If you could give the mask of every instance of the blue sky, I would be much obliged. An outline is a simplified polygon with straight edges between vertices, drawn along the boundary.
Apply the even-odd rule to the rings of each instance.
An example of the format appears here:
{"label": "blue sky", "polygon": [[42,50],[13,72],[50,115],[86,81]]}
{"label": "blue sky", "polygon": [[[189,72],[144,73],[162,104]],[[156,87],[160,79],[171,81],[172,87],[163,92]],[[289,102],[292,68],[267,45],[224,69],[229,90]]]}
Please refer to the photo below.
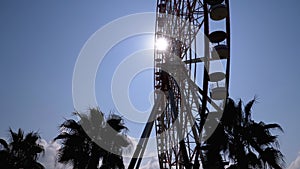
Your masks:
{"label": "blue sky", "polygon": [[[156,1],[125,0],[105,1],[93,1],[85,2],[76,0],[54,1],[41,1],[33,0],[29,1],[1,0],[0,5],[0,96],[1,117],[0,124],[0,137],[7,137],[8,126],[14,129],[22,128],[26,131],[39,131],[44,139],[49,140],[53,139],[57,134],[58,125],[66,118],[70,118],[74,109],[72,97],[72,76],[77,57],[81,49],[90,36],[101,27],[117,18],[130,14],[142,12],[155,12]],[[259,99],[253,110],[255,120],[280,123],[286,132],[280,135],[281,149],[285,155],[288,164],[296,158],[300,150],[300,146],[298,98],[300,94],[299,62],[300,58],[297,50],[300,46],[298,31],[300,27],[299,18],[300,12],[297,8],[300,4],[295,0],[284,3],[283,1],[245,1],[231,0],[231,24],[232,54],[230,88],[230,94],[232,98],[237,99],[242,98],[246,103],[256,95]],[[108,54],[97,74],[96,85],[96,93],[99,106],[106,112],[116,109],[112,101],[108,88],[110,81],[100,75],[106,73],[111,74],[114,66],[128,54],[143,47],[142,41],[150,37],[136,37],[126,40],[113,48]],[[132,83],[130,94],[133,103],[139,109],[145,110],[149,108],[148,96],[152,88],[152,71],[146,71],[136,77]],[[139,130],[129,127],[131,135],[139,135]]]}

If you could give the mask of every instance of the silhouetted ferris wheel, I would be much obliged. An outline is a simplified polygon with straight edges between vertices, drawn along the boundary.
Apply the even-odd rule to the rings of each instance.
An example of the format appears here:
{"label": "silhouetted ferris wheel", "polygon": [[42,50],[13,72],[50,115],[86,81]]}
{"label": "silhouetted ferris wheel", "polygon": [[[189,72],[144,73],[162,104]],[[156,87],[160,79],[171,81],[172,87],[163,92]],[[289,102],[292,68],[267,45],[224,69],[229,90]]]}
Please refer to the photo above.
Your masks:
{"label": "silhouetted ferris wheel", "polygon": [[[154,73],[155,103],[148,122],[142,135],[142,138],[148,138],[155,123],[158,156],[160,168],[198,168],[202,165],[208,145],[205,139],[209,134],[208,128],[212,128],[208,122],[208,116],[215,116],[222,112],[223,106],[228,96],[230,65],[230,27],[229,4],[228,0],[157,0],[154,61]],[[147,139],[141,139],[136,150],[135,155],[130,164],[129,168],[138,168],[147,143]],[[210,67],[216,62],[220,63],[226,68],[216,71]],[[211,23],[215,24],[218,23],[223,26],[211,29]],[[200,31],[204,33],[204,38],[196,38]]]}

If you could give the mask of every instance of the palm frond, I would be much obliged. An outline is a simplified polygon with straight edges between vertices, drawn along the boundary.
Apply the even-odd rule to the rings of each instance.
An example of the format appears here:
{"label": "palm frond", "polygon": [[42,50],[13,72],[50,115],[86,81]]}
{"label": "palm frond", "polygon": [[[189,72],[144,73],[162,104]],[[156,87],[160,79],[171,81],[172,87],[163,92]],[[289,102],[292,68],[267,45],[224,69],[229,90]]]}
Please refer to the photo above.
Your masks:
{"label": "palm frond", "polygon": [[248,163],[248,165],[253,167],[254,168],[262,168],[262,164],[260,160],[257,156],[256,154],[251,151],[246,155],[246,156]]}
{"label": "palm frond", "polygon": [[265,149],[260,155],[260,157],[265,164],[265,165],[269,165],[271,167],[275,169],[280,169],[284,168],[285,164],[285,161],[283,159],[284,157],[282,153],[278,150],[271,147],[269,147]]}
{"label": "palm frond", "polygon": [[0,143],[7,151],[9,149],[8,144],[6,141],[7,140],[1,139],[0,138]]}
{"label": "palm frond", "polygon": [[12,142],[19,142],[23,139],[24,135],[23,131],[20,129],[19,128],[18,133],[14,132],[10,127],[9,130],[9,131],[11,135]]}
{"label": "palm frond", "polygon": [[41,139],[40,138],[39,134],[35,132],[31,132],[27,134],[26,135],[24,139],[24,141],[29,143],[34,144],[38,141],[37,140]]}
{"label": "palm frond", "polygon": [[122,117],[115,114],[111,114],[108,119],[107,122],[107,124],[111,127],[117,132],[119,133],[120,132],[123,130],[125,131],[129,129],[124,125]]}
{"label": "palm frond", "polygon": [[256,104],[256,99],[254,96],[254,99],[253,99],[247,103],[244,107],[245,119],[247,123],[249,120],[251,120],[251,113],[252,107],[254,104],[255,102]]}
{"label": "palm frond", "polygon": [[284,131],[280,125],[276,123],[273,123],[269,124],[265,124],[264,127],[266,129],[278,129],[282,132],[284,132]]}
{"label": "palm frond", "polygon": [[252,106],[253,108],[254,103],[256,103],[256,98],[253,99],[247,103],[244,107],[244,111],[247,112],[251,112]]}
{"label": "palm frond", "polygon": [[71,119],[64,121],[60,126],[60,128],[66,128],[70,129],[77,130],[80,128],[80,124],[79,126],[78,124],[75,120]]}
{"label": "palm frond", "polygon": [[62,132],[62,133],[58,135],[58,136],[53,139],[55,141],[61,139],[69,139],[73,136],[71,135],[70,134],[66,132]]}

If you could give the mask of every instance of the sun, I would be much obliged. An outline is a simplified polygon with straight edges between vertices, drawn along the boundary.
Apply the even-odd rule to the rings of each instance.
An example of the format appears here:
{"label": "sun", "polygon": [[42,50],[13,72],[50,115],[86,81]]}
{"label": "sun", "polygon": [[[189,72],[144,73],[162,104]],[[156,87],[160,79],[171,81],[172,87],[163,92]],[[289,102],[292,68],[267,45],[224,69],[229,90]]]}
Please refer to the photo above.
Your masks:
{"label": "sun", "polygon": [[155,44],[157,50],[164,51],[166,50],[168,46],[168,43],[167,39],[163,38],[158,38]]}

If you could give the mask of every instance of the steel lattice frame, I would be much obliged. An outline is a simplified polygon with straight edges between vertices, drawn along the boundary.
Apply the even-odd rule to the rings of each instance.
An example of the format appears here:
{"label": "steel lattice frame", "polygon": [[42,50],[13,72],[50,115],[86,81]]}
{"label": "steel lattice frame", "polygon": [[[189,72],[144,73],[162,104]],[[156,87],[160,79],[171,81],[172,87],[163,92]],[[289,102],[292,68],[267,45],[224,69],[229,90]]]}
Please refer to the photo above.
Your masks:
{"label": "steel lattice frame", "polygon": [[[150,134],[155,123],[156,138],[159,163],[161,169],[170,168],[199,168],[202,164],[202,167],[207,168],[201,163],[205,157],[204,153],[206,145],[205,138],[209,137],[210,128],[214,125],[207,125],[206,121],[215,113],[218,114],[222,111],[224,103],[228,96],[230,64],[230,35],[229,4],[228,0],[196,0],[157,0],[157,10],[155,36],[155,42],[162,38],[166,39],[168,46],[165,50],[159,50],[155,47],[154,56],[154,73],[155,103],[149,118],[130,163],[128,169],[138,169],[140,165]],[[210,19],[219,20],[225,20],[225,31],[210,32],[209,27]],[[211,62],[216,61],[226,62],[226,67],[224,73],[217,72],[213,77],[209,68]],[[202,42],[196,42],[196,36],[200,30],[203,30],[205,36],[203,42],[202,56],[196,52]],[[203,75],[197,76],[199,69],[203,70]],[[219,87],[219,81],[223,81],[224,87]],[[218,87],[209,87],[216,83]],[[207,95],[211,89],[211,98]],[[201,88],[196,84],[202,83]],[[201,82],[198,81],[202,78]]]}
{"label": "steel lattice frame", "polygon": [[[154,59],[155,66],[154,71],[154,83],[155,89],[162,91],[155,94],[155,101],[163,93],[164,97],[163,102],[156,111],[155,123],[155,127],[157,139],[157,148],[160,168],[199,168],[202,154],[201,149],[203,142],[201,139],[206,116],[213,109],[221,112],[222,107],[217,105],[208,95],[209,87],[209,64],[210,66],[212,48],[208,38],[204,38],[204,45],[203,52],[204,56],[200,56],[193,51],[197,49],[196,36],[199,30],[203,28],[205,36],[209,37],[209,12],[208,7],[214,6],[200,0],[157,0],[157,12],[155,42],[161,38],[166,38],[169,43],[169,47],[166,51],[155,50]],[[228,1],[224,1],[228,12],[226,19],[226,29],[227,36],[224,44],[230,49],[230,45],[229,6]],[[226,63],[226,76],[225,81],[227,92],[229,85],[229,79],[230,55],[225,59]],[[197,86],[197,71],[199,67],[203,69],[202,84],[201,88]],[[209,1],[213,3],[222,3],[222,1]],[[228,91],[225,96],[223,102],[228,97]],[[176,61],[180,58],[180,62]]]}

